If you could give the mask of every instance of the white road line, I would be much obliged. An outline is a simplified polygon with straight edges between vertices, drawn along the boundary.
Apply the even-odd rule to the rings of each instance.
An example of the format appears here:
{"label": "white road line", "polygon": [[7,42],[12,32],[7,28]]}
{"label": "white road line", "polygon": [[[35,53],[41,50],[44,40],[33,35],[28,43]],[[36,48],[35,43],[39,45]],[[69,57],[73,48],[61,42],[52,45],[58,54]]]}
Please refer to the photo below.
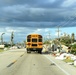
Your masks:
{"label": "white road line", "polygon": [[70,74],[62,68],[52,60],[48,57],[45,55],[43,55],[53,63],[61,70],[67,75],[72,75]]}

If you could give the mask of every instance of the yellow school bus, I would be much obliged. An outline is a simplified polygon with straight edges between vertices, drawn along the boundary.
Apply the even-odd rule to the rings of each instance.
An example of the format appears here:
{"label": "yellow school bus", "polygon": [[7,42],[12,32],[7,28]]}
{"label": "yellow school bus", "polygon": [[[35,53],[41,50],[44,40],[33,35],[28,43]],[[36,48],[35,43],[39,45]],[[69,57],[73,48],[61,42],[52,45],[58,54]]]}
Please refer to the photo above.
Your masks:
{"label": "yellow school bus", "polygon": [[26,44],[27,53],[31,53],[31,51],[38,51],[36,52],[41,53],[43,48],[43,44],[42,39],[43,41],[42,35],[36,34],[29,34],[31,35],[27,35]]}

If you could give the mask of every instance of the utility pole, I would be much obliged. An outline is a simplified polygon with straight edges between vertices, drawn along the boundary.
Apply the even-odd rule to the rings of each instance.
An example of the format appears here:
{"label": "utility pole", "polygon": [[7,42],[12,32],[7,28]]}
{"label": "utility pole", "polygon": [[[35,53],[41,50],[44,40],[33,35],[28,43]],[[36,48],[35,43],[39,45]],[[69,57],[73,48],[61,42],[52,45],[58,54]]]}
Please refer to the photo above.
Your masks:
{"label": "utility pole", "polygon": [[55,32],[58,32],[58,41],[60,46],[59,53],[61,49],[60,37],[60,28],[59,30],[60,27],[58,25],[58,30]]}
{"label": "utility pole", "polygon": [[51,38],[50,37],[50,31],[49,34],[49,42]]}
{"label": "utility pole", "polygon": [[60,32],[59,28],[60,28],[58,25],[58,30],[55,32],[58,32],[58,41],[59,39],[60,35],[59,37]]}

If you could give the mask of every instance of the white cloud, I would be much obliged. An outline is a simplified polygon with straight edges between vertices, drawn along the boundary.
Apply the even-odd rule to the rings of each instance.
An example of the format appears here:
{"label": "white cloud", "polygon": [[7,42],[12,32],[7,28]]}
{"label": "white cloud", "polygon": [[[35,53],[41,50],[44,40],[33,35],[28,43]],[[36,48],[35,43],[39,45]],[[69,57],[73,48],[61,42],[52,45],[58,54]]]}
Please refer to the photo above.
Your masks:
{"label": "white cloud", "polygon": [[15,27],[17,28],[13,27],[7,27],[5,28],[6,32],[10,32],[8,33],[12,32],[19,33],[24,32],[29,30],[25,27]]}
{"label": "white cloud", "polygon": [[33,33],[35,33],[43,35],[48,35],[50,31],[50,28],[44,28],[46,29],[41,28],[43,29],[34,29],[34,31],[32,32],[30,32],[30,34]]}
{"label": "white cloud", "polygon": [[49,28],[48,30],[47,28],[43,31],[48,32],[49,32]]}
{"label": "white cloud", "polygon": [[37,31],[41,31],[43,29],[37,29]]}
{"label": "white cloud", "polygon": [[74,4],[76,4],[76,0],[65,0],[63,4],[61,5],[64,7],[68,7]]}
{"label": "white cloud", "polygon": [[34,31],[33,32],[29,32],[31,33],[29,34],[34,33],[40,34],[42,31],[42,29],[34,29]]}
{"label": "white cloud", "polygon": [[16,32],[18,31],[10,27],[7,27],[5,28],[6,32]]}

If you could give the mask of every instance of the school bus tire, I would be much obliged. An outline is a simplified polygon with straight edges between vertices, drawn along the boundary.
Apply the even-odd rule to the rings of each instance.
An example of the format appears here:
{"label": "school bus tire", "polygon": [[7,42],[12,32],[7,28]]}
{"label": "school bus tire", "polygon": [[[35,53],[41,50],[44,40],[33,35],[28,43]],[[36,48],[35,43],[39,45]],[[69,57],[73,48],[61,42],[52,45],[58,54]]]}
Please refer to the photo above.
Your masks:
{"label": "school bus tire", "polygon": [[32,52],[28,49],[27,48],[27,53],[31,53]]}
{"label": "school bus tire", "polygon": [[42,54],[42,51],[38,51],[38,53]]}

